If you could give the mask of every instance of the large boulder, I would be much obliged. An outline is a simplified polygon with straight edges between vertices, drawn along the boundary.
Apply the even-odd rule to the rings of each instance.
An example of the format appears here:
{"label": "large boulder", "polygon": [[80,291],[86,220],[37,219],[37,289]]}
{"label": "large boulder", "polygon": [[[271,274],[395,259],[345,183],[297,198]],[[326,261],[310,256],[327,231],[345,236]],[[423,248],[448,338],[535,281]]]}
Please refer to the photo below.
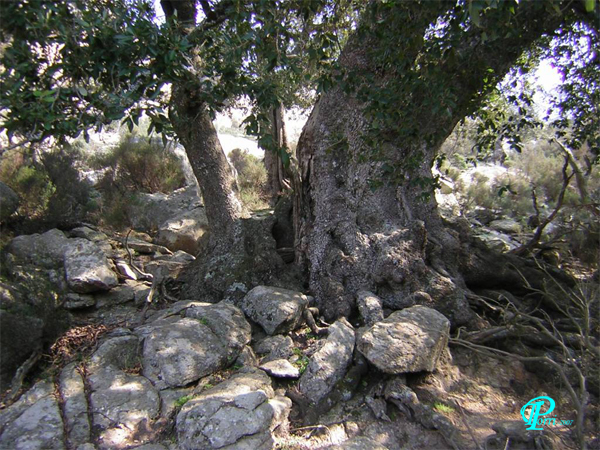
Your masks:
{"label": "large boulder", "polygon": [[353,328],[346,320],[342,318],[332,325],[329,329],[329,336],[320,349],[312,356],[308,365],[301,377],[298,384],[299,390],[305,397],[315,404],[326,397],[334,387],[336,383],[344,377],[352,361],[355,342],[355,333]]}
{"label": "large boulder", "polygon": [[19,207],[19,198],[17,194],[8,186],[4,183],[0,181],[0,221],[4,221],[10,217]]}
{"label": "large boulder", "polygon": [[172,251],[176,251],[181,250],[194,255],[199,251],[199,240],[208,229],[208,220],[204,208],[195,208],[195,209],[181,213],[167,220],[159,227],[156,242]]}
{"label": "large boulder", "polygon": [[174,191],[170,194],[157,193],[145,194],[138,194],[135,201],[128,204],[128,215],[134,228],[148,232],[154,232],[165,222],[178,216],[186,212],[198,209],[204,209],[196,187],[191,185]]}
{"label": "large boulder", "polygon": [[254,369],[248,369],[219,384],[186,403],[177,416],[176,427],[179,448],[185,450],[207,449],[240,450],[264,450],[274,448],[274,433],[278,428],[287,426],[287,418],[291,408],[291,401],[286,397],[275,395],[269,378],[264,372]]}
{"label": "large boulder", "polygon": [[17,402],[0,413],[0,448],[14,450],[65,450],[64,429],[60,411],[53,384],[47,381],[42,381],[38,383]]}
{"label": "large boulder", "polygon": [[111,366],[96,370],[89,378],[91,408],[94,426],[99,434],[99,449],[114,449],[127,448],[138,440],[137,434],[151,427],[152,422],[159,417],[160,409],[160,397],[150,381],[142,376],[131,374],[117,369]]}
{"label": "large boulder", "polygon": [[450,322],[445,316],[433,309],[418,305],[391,314],[388,318],[376,323],[361,334],[358,339],[357,348],[367,359],[371,363],[383,372],[391,374],[398,374],[410,372],[432,371],[442,353],[447,346],[449,336]]}
{"label": "large boulder", "polygon": [[71,240],[64,255],[64,263],[67,283],[71,290],[78,293],[86,293],[109,290],[118,284],[118,280],[116,275],[111,268],[103,251],[94,243],[85,239],[76,238]]}
{"label": "large boulder", "polygon": [[262,326],[266,333],[270,335],[286,333],[293,330],[299,326],[303,319],[303,314],[307,307],[309,302],[307,296],[299,292],[278,288],[266,286],[257,286],[247,293],[242,302],[241,306],[245,314],[252,320]]}
{"label": "large boulder", "polygon": [[138,330],[144,336],[143,355],[143,373],[159,388],[184,386],[233,363],[244,347],[251,340],[251,329],[242,312],[234,306],[223,302],[218,304],[195,303],[183,310],[185,317],[177,316],[166,317]]}
{"label": "large boulder", "polygon": [[69,240],[61,230],[53,229],[41,234],[23,235],[15,237],[10,243],[7,248],[7,252],[12,260],[9,262],[13,265],[34,265],[45,268],[53,269],[62,267],[64,263],[64,254],[68,246]]}

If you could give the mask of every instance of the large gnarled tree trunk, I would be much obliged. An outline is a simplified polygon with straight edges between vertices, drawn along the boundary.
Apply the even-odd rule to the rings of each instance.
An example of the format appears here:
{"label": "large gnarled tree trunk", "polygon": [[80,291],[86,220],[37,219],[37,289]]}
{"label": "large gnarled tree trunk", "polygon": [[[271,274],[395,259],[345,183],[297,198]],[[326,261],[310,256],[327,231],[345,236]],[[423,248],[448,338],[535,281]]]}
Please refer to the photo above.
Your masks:
{"label": "large gnarled tree trunk", "polygon": [[[465,281],[458,268],[469,266],[459,262],[462,252],[459,234],[445,228],[439,215],[434,196],[426,197],[418,181],[432,179],[431,166],[440,146],[460,119],[474,110],[486,90],[485,77],[498,80],[512,65],[521,52],[545,31],[553,29],[559,19],[548,14],[540,2],[526,2],[513,19],[518,23],[520,32],[492,41],[481,39],[485,29],[454,30],[453,57],[436,59],[435,70],[427,72],[423,52],[426,40],[416,41],[410,36],[424,36],[438,17],[455,7],[455,2],[400,2],[392,12],[384,4],[369,9],[357,34],[352,38],[341,56],[340,63],[347,83],[369,83],[371,93],[385,90],[393,77],[403,76],[402,68],[382,66],[381,55],[388,51],[394,61],[404,61],[406,69],[418,74],[413,87],[405,92],[395,92],[397,102],[410,122],[383,129],[372,144],[373,101],[358,94],[362,88],[355,86],[354,92],[337,85],[319,99],[300,138],[297,152],[303,184],[296,213],[300,227],[295,235],[299,261],[307,263],[310,275],[310,287],[327,319],[350,314],[354,306],[356,292],[362,289],[371,290],[380,296],[387,307],[397,309],[417,303],[433,306],[448,316],[455,325],[468,322],[471,317],[465,295]],[[445,89],[432,94],[429,90],[435,82],[444,84]],[[390,167],[399,167],[400,177],[390,178]],[[399,129],[413,126],[413,133],[400,134]],[[432,100],[445,108],[431,108]]]}

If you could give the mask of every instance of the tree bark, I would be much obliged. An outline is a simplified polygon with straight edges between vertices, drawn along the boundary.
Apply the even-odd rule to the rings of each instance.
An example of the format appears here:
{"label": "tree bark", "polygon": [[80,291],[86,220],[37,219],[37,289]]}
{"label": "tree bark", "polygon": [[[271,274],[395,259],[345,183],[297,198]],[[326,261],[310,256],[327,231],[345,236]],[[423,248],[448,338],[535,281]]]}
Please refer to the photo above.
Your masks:
{"label": "tree bark", "polygon": [[[223,150],[208,110],[208,106],[198,99],[198,89],[191,79],[190,82],[175,83],[172,87],[170,118],[174,129],[185,150],[201,191],[208,219],[210,240],[213,250],[225,251],[239,241],[240,234],[239,223],[243,210],[237,191],[236,178]],[[168,19],[176,13],[180,32],[186,35],[195,28],[196,6],[194,1],[174,1],[162,0],[161,4]]]}
{"label": "tree bark", "polygon": [[[464,324],[472,318],[464,293],[466,286],[460,271],[461,244],[458,233],[444,227],[433,195],[426,196],[416,181],[432,179],[431,166],[440,146],[460,119],[475,109],[489,85],[483,81],[491,71],[497,80],[511,67],[520,53],[545,31],[557,26],[558,18],[541,15],[538,2],[529,2],[520,9],[518,21],[524,29],[508,37],[485,42],[482,36],[484,29],[454,29],[453,58],[439,58],[433,72],[422,71],[411,90],[395,99],[415,127],[411,139],[399,133],[402,124],[380,130],[378,142],[372,143],[373,99],[361,94],[360,87],[352,91],[337,85],[319,99],[302,133],[297,150],[302,186],[296,211],[296,237],[297,259],[308,265],[310,288],[327,319],[350,315],[354,308],[356,291],[367,289],[375,292],[383,301],[385,308],[398,309],[418,303],[434,307],[448,316],[454,325]],[[370,92],[382,91],[405,73],[396,69],[386,70],[380,55],[389,54],[406,62],[407,70],[420,70],[426,40],[419,41],[412,38],[416,33],[423,37],[437,18],[456,7],[454,2],[401,2],[392,10],[373,4],[355,36],[351,38],[339,61],[344,78],[370,84]],[[400,177],[389,178],[389,166],[400,167]],[[443,93],[431,94],[432,83],[443,83]],[[448,112],[431,109],[432,95]],[[393,38],[409,44],[402,48],[393,42]]]}
{"label": "tree bark", "polygon": [[235,243],[239,236],[239,220],[242,215],[242,205],[237,195],[237,187],[235,175],[226,157],[221,145],[216,131],[206,106],[194,101],[194,93],[189,91],[185,86],[174,85],[172,89],[170,118],[178,137],[185,149],[193,171],[198,181],[202,194],[209,224],[209,231],[212,243],[219,247],[226,247]]}

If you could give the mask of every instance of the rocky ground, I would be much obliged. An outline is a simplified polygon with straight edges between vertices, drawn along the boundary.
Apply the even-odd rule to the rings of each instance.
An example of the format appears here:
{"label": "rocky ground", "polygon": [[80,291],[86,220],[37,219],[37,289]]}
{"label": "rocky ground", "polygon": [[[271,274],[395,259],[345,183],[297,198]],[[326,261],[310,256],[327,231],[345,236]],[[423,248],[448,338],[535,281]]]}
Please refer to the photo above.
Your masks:
{"label": "rocky ground", "polygon": [[[449,343],[450,323],[441,313],[421,305],[394,312],[382,309],[381,301],[370,292],[358,293],[359,315],[330,324],[320,323],[308,295],[271,286],[256,286],[236,301],[213,303],[178,298],[176,276],[194,259],[195,245],[205,226],[203,210],[185,189],[170,198],[149,195],[150,206],[139,205],[138,228],[156,233],[154,239],[141,231],[126,235],[106,234],[90,225],[15,238],[6,249],[5,266],[10,276],[0,284],[0,321],[2,336],[1,391],[6,392],[0,414],[0,449],[146,449],[388,449],[575,448],[566,425],[528,433],[519,411],[533,396],[548,395],[555,399],[561,419],[574,419],[574,411],[566,394],[549,379],[540,378],[520,362],[498,360]],[[512,224],[489,220],[489,230],[506,235],[520,232]]]}

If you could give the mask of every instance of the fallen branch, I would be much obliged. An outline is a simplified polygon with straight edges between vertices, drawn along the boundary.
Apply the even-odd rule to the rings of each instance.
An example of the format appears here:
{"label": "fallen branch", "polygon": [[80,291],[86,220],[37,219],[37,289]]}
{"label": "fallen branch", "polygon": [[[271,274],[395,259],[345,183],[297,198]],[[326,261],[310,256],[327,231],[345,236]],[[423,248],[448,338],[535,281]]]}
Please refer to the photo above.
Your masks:
{"label": "fallen branch", "polygon": [[30,371],[40,359],[42,355],[40,348],[37,348],[25,362],[19,367],[14,376],[11,383],[11,388],[5,399],[5,404],[8,406],[13,403],[17,399],[23,383],[24,379]]}
{"label": "fallen branch", "polygon": [[152,274],[144,272],[136,266],[133,260],[133,256],[130,249],[128,245],[128,238],[132,231],[131,228],[128,232],[124,241],[124,245],[129,257],[129,263],[132,268],[140,275],[140,280],[150,281],[154,281],[154,277]]}

